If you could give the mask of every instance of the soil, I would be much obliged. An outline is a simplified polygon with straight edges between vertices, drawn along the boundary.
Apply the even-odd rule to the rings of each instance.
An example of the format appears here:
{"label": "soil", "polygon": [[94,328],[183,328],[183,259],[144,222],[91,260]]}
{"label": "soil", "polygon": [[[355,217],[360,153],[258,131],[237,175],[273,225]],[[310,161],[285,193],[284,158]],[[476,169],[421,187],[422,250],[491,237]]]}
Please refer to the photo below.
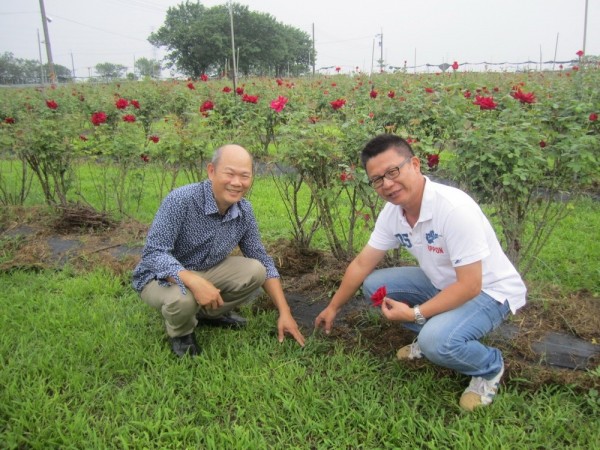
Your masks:
{"label": "soil", "polygon": [[[485,339],[503,351],[506,367],[505,380],[533,390],[550,383],[562,384],[586,391],[592,388],[600,389],[600,300],[588,292],[575,292],[566,297],[547,291],[545,298],[531,301],[504,325]],[[101,265],[122,278],[128,285],[130,272],[138,262],[148,226],[132,220],[117,222],[82,205],[74,205],[52,213],[44,208],[4,207],[0,216],[0,271],[8,271],[16,269],[33,270],[62,267],[66,263],[82,271]],[[298,251],[288,242],[281,241],[267,246],[281,274],[286,296],[295,317],[305,336],[313,333],[313,324],[316,316],[327,304],[343,275],[347,261],[339,261],[320,251]],[[412,342],[416,335],[402,327],[381,319],[378,312],[358,297],[352,299],[337,317],[335,326],[328,339],[337,340],[350,349],[362,348],[378,357],[394,361],[397,349]],[[274,308],[266,297],[261,297],[252,305],[256,311]],[[417,368],[429,365],[425,360],[403,363]],[[440,376],[447,376],[451,371],[435,367]]]}

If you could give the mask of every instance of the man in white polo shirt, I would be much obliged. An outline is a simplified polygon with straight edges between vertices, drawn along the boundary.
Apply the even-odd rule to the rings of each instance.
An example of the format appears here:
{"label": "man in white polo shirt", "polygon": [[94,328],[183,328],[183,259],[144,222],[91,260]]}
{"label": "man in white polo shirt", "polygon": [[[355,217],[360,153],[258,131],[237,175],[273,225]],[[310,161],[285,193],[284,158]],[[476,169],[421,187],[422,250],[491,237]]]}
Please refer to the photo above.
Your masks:
{"label": "man in white polo shirt", "polygon": [[[398,321],[419,334],[416,342],[398,350],[397,357],[402,360],[425,357],[432,362],[470,376],[471,382],[461,397],[460,406],[467,410],[491,404],[505,369],[502,354],[498,349],[481,344],[480,339],[499,326],[510,313],[514,313],[526,303],[526,288],[519,274],[503,252],[492,227],[476,202],[461,190],[431,181],[421,173],[419,159],[405,140],[395,135],[383,134],[372,139],[362,151],[361,160],[369,178],[369,183],[387,203],[380,214],[368,243],[347,268],[340,286],[328,305],[315,320],[315,328],[323,327],[328,334],[338,312],[363,284],[364,297],[369,298],[383,286],[387,293],[381,304],[382,314],[391,321]],[[401,245],[417,259],[419,267],[398,267],[374,270],[387,251]]]}

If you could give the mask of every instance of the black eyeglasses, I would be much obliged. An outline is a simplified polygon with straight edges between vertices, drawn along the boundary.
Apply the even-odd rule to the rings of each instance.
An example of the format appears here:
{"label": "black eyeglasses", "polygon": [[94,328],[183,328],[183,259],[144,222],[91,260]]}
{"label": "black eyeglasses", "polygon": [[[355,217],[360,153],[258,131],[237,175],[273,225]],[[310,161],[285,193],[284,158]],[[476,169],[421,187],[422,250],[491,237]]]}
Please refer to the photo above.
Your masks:
{"label": "black eyeglasses", "polygon": [[408,156],[399,166],[388,169],[382,176],[378,176],[373,178],[368,181],[368,183],[372,188],[377,189],[383,185],[384,179],[392,180],[398,177],[400,171],[403,166],[413,158]]}

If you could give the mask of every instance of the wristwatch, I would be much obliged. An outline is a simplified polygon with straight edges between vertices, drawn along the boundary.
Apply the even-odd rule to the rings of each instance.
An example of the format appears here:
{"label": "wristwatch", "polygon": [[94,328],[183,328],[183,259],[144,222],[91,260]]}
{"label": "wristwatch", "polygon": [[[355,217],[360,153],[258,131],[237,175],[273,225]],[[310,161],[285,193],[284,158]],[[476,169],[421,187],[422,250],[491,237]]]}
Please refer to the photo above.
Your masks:
{"label": "wristwatch", "polygon": [[415,317],[415,323],[420,324],[418,325],[423,325],[425,324],[427,320],[423,315],[420,310],[420,307],[417,305],[413,307],[413,309]]}

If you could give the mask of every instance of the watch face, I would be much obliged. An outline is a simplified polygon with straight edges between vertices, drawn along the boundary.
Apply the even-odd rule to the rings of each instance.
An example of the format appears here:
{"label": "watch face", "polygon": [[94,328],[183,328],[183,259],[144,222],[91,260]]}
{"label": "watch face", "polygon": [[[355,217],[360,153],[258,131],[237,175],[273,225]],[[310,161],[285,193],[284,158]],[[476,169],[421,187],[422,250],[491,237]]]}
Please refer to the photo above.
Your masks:
{"label": "watch face", "polygon": [[415,319],[415,323],[422,325],[426,323],[426,319],[421,312],[419,307],[417,306],[414,307]]}

